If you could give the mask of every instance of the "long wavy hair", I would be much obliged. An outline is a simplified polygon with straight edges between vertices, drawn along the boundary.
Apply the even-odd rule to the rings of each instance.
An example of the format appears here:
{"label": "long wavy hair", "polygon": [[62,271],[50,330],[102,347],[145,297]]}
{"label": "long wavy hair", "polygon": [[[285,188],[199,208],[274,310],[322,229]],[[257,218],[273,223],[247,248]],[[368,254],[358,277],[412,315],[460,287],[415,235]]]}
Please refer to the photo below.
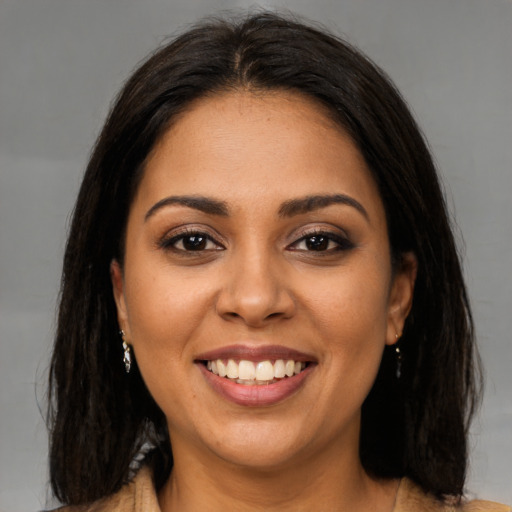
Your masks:
{"label": "long wavy hair", "polygon": [[266,12],[242,18],[207,19],[159,49],[131,76],[120,93],[97,140],[78,195],[65,252],[58,320],[49,380],[50,475],[53,492],[64,504],[83,504],[114,493],[129,479],[131,462],[146,442],[153,448],[148,458],[154,469],[157,487],[162,485],[171,473],[173,458],[164,415],[148,392],[135,363],[131,374],[125,374],[109,270],[113,257],[123,263],[124,236],[129,208],[142,175],[147,156],[168,127],[195,99],[223,91],[243,89],[257,91],[292,90],[315,99],[353,140],[366,160],[385,205],[393,261],[398,265],[402,254],[411,251],[417,256],[418,268],[413,304],[399,345],[404,358],[401,379],[396,378],[393,351],[386,348],[374,387],[363,405],[360,453],[365,470],[379,477],[408,477],[437,497],[461,496],[465,481],[468,425],[477,400],[480,381],[471,314],[459,259],[445,202],[431,154],[402,97],[382,71],[366,57],[344,41],[311,24]]}

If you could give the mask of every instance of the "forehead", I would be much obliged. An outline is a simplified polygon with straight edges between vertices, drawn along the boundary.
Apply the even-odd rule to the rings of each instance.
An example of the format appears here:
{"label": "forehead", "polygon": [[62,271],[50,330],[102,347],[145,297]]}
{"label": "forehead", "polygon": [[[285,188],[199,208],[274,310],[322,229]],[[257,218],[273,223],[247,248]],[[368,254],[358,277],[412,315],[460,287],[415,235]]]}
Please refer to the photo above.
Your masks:
{"label": "forehead", "polygon": [[265,92],[233,91],[202,98],[194,102],[172,125],[157,144],[149,156],[137,196],[148,201],[156,201],[168,194],[191,194],[204,195],[249,205],[255,199],[280,202],[298,196],[338,192],[356,195],[363,200],[380,204],[380,198],[374,181],[361,153],[351,139],[329,115],[325,107],[318,102],[299,93],[283,91]]}

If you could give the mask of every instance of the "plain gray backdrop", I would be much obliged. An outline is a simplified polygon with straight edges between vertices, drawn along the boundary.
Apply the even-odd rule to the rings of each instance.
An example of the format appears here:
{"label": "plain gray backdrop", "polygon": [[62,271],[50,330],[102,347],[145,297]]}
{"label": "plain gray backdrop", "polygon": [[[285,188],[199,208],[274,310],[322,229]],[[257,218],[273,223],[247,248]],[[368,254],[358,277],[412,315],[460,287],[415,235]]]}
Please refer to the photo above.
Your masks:
{"label": "plain gray backdrop", "polygon": [[[169,35],[187,27],[193,20],[220,10],[256,7],[254,3],[232,0],[0,0],[0,447],[0,510],[12,512],[40,509],[46,505],[47,447],[45,426],[37,403],[44,407],[45,380],[51,343],[66,227],[88,155],[114,95],[136,64]],[[512,0],[284,0],[258,4],[262,7],[288,8],[321,22],[362,49],[391,75],[411,106],[432,147],[445,183],[448,202],[461,231],[460,241],[487,380],[484,406],[471,432],[472,462],[468,487],[470,493],[507,502],[512,502],[512,371],[512,205]]]}

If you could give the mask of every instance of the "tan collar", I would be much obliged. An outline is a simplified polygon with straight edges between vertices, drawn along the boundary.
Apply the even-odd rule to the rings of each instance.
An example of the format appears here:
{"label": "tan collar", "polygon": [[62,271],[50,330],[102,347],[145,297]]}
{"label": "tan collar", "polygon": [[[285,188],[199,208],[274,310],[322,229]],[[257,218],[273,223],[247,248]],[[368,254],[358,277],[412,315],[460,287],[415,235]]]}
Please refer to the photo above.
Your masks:
{"label": "tan collar", "polygon": [[[89,507],[64,507],[60,512],[161,512],[154,486],[150,467],[143,466],[139,471],[133,481],[126,485],[116,494],[98,502]],[[445,504],[426,494],[408,478],[402,478],[398,489],[396,502],[393,512],[512,512],[510,507],[492,502],[477,500],[467,503],[460,507]]]}
{"label": "tan collar", "polygon": [[476,500],[470,502],[466,502],[458,506],[451,504],[443,503],[433,497],[423,492],[420,487],[407,478],[403,478],[400,483],[397,495],[396,503],[393,512],[512,512],[511,507],[490,501]]}

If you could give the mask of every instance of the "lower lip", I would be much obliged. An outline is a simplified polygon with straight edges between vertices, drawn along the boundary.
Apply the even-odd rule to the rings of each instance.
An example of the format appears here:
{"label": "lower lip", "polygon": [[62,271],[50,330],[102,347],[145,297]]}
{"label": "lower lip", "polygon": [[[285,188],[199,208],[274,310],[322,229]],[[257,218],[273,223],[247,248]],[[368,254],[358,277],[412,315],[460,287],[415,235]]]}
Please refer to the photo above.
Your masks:
{"label": "lower lip", "polygon": [[315,365],[311,364],[298,374],[291,377],[284,378],[272,384],[252,385],[247,385],[239,384],[224,377],[220,377],[211,372],[201,363],[196,363],[209,385],[219,394],[226,399],[238,405],[255,407],[268,406],[279,403],[292,395],[300,389],[311,372]]}

